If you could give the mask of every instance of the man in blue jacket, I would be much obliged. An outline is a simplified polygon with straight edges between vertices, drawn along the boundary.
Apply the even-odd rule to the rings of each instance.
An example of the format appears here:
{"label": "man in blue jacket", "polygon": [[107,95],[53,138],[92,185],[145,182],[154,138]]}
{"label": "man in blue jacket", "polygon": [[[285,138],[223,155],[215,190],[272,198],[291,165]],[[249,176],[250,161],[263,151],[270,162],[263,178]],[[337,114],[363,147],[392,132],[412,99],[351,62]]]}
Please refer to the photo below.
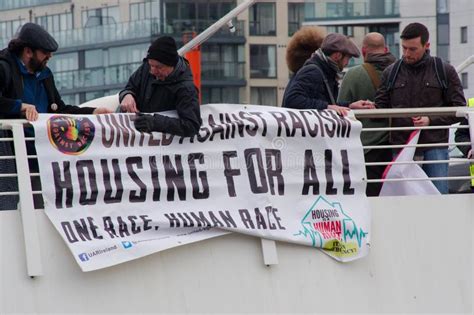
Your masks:
{"label": "man in blue jacket", "polygon": [[[32,23],[27,23],[22,26],[17,37],[10,41],[7,48],[0,52],[0,119],[14,119],[25,118],[30,121],[36,121],[39,113],[66,114],[104,114],[112,112],[106,108],[79,107],[65,104],[62,99],[56,87],[52,71],[46,66],[49,60],[58,48],[57,42],[46,30],[39,25]],[[6,177],[0,178],[0,192],[6,192],[19,191],[16,177]],[[18,196],[12,195],[2,195],[0,199],[0,210],[11,210],[17,208]],[[16,167],[14,159],[0,159],[0,173],[16,173]],[[5,141],[0,141],[0,156],[7,156],[13,155],[12,143]],[[34,173],[38,172],[37,159],[29,159],[30,172]],[[37,177],[32,177],[33,190],[42,190]],[[27,142],[28,154],[32,155],[36,154],[33,142]],[[43,207],[41,196],[34,194],[36,208]],[[11,137],[10,131],[0,129],[0,138]],[[25,131],[27,136],[33,136],[33,130],[28,127]]]}
{"label": "man in blue jacket", "polygon": [[324,39],[321,46],[295,75],[290,81],[285,91],[282,107],[301,109],[320,109],[318,110],[331,109],[335,110],[341,115],[345,115],[348,109],[362,109],[375,108],[372,102],[363,100],[352,103],[336,102],[338,94],[338,85],[337,80],[344,68],[349,62],[350,58],[360,56],[357,46],[348,38],[344,35],[336,33],[330,33]]}

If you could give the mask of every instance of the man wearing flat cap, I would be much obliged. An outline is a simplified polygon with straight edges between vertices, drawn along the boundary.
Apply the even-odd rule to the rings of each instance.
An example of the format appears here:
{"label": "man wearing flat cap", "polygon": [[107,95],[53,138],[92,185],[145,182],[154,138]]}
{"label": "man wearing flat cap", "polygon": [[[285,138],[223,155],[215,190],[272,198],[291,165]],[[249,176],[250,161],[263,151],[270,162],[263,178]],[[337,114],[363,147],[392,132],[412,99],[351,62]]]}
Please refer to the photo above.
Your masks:
{"label": "man wearing flat cap", "polygon": [[[140,113],[135,120],[135,127],[139,130],[145,132],[159,131],[181,136],[193,136],[198,132],[202,122],[200,112],[197,89],[193,82],[193,77],[187,61],[178,55],[175,40],[167,35],[157,39],[150,45],[147,55],[142,64],[131,76],[125,88],[119,95],[121,112]],[[178,117],[176,118],[157,113],[170,110],[176,110]],[[153,115],[142,113],[154,113]]]}
{"label": "man wearing flat cap", "polygon": [[[53,75],[47,64],[53,53],[58,49],[58,45],[54,38],[42,27],[33,23],[26,23],[21,28],[17,36],[9,42],[8,47],[0,52],[0,119],[25,118],[30,121],[38,119],[38,113],[92,114],[110,113],[107,108],[95,108],[67,105],[63,102],[55,85]],[[18,201],[18,196],[9,195],[0,197],[0,210],[16,209]],[[17,178],[3,177],[0,181],[0,191],[18,191]],[[15,173],[17,169],[13,160],[1,159],[0,164],[0,172]],[[13,155],[12,143],[0,141],[0,155]],[[31,173],[38,172],[37,160],[29,159]],[[28,154],[36,154],[33,142],[27,142]],[[33,190],[41,190],[37,177],[33,180]],[[35,207],[41,207],[42,201],[39,195],[35,195]],[[10,137],[9,131],[1,130],[0,137]],[[24,133],[28,136],[32,136],[34,131],[30,128],[26,128]]]}
{"label": "man wearing flat cap", "polygon": [[324,39],[319,49],[306,61],[304,65],[289,82],[285,91],[282,107],[301,109],[319,109],[317,110],[332,109],[341,115],[346,115],[349,108],[356,109],[375,108],[371,102],[363,101],[359,101],[351,103],[345,102],[336,102],[338,95],[338,76],[347,65],[351,57],[359,57],[360,55],[358,48],[349,38],[344,35],[336,33],[330,33]]}
{"label": "man wearing flat cap", "polygon": [[99,114],[111,112],[105,108],[83,108],[64,104],[56,88],[53,75],[47,64],[53,53],[58,49],[58,45],[54,38],[42,27],[33,23],[27,23],[22,26],[17,37],[9,42],[8,47],[0,52],[0,118],[19,118],[24,117],[31,121],[36,120],[39,113]]}

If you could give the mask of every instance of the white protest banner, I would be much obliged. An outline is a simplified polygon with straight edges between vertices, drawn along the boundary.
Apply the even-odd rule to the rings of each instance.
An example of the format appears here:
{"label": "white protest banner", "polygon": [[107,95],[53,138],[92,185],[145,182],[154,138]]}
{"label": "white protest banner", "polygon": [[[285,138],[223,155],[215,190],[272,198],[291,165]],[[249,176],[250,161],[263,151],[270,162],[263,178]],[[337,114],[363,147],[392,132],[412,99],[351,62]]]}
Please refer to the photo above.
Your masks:
{"label": "white protest banner", "polygon": [[201,106],[203,124],[198,135],[193,137],[181,137],[156,132],[149,134],[138,132],[133,126],[134,114],[112,114],[92,116],[41,115],[34,127],[46,213],[71,250],[82,271],[95,270],[137,258],[166,249],[233,232],[317,247],[337,260],[348,261],[367,255],[370,233],[370,213],[365,191],[365,174],[363,150],[360,140],[361,123],[338,116],[334,111],[296,110],[255,106],[217,104]]}
{"label": "white protest banner", "polygon": [[416,149],[415,145],[419,142],[420,130],[416,130],[411,133],[407,142],[407,147],[403,148],[386,168],[381,179],[402,179],[406,178],[415,179],[419,179],[416,181],[405,180],[401,181],[384,181],[380,192],[380,196],[393,196],[416,195],[440,195],[439,191],[433,183],[429,179],[427,175],[420,165],[412,163],[413,164],[394,164],[394,162],[403,162],[414,161]]}

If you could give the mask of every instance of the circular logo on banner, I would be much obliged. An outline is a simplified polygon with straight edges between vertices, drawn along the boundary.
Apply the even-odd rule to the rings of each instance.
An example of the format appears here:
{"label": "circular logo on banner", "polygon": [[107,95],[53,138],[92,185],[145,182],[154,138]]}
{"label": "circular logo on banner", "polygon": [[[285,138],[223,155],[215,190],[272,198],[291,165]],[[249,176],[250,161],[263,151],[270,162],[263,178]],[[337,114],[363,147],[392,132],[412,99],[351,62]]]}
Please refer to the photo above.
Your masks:
{"label": "circular logo on banner", "polygon": [[52,116],[48,121],[48,136],[51,143],[56,149],[65,154],[70,155],[79,155],[85,152],[92,142],[95,132],[95,127],[89,118],[81,117],[56,116]]}

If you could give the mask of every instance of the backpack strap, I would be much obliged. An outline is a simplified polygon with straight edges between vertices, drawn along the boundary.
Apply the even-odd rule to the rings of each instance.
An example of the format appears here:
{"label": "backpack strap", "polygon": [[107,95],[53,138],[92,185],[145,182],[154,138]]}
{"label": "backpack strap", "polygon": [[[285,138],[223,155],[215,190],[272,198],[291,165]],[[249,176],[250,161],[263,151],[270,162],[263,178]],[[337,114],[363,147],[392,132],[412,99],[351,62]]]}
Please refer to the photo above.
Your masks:
{"label": "backpack strap", "polygon": [[394,84],[402,63],[402,59],[400,59],[396,61],[390,73],[387,85],[387,90],[390,91],[393,89]]}
{"label": "backpack strap", "polygon": [[321,68],[317,65],[313,63],[309,64],[306,66],[311,66],[315,68],[319,71],[322,76],[327,92],[328,92],[331,103],[332,104],[336,104],[336,102],[333,94],[329,85],[329,83]]}
{"label": "backpack strap", "polygon": [[434,59],[434,66],[437,79],[442,88],[442,93],[443,101],[445,105],[449,103],[448,99],[447,98],[447,92],[449,84],[446,75],[446,71],[443,62],[441,58],[435,56]]}
{"label": "backpack strap", "polygon": [[434,59],[434,63],[435,71],[438,81],[444,90],[447,90],[448,88],[448,82],[446,78],[446,73],[445,68],[443,62],[441,58],[435,56]]}
{"label": "backpack strap", "polygon": [[368,63],[363,63],[362,65],[367,72],[372,82],[374,89],[377,90],[381,83],[380,78],[380,77],[376,71],[375,67],[372,64]]}

